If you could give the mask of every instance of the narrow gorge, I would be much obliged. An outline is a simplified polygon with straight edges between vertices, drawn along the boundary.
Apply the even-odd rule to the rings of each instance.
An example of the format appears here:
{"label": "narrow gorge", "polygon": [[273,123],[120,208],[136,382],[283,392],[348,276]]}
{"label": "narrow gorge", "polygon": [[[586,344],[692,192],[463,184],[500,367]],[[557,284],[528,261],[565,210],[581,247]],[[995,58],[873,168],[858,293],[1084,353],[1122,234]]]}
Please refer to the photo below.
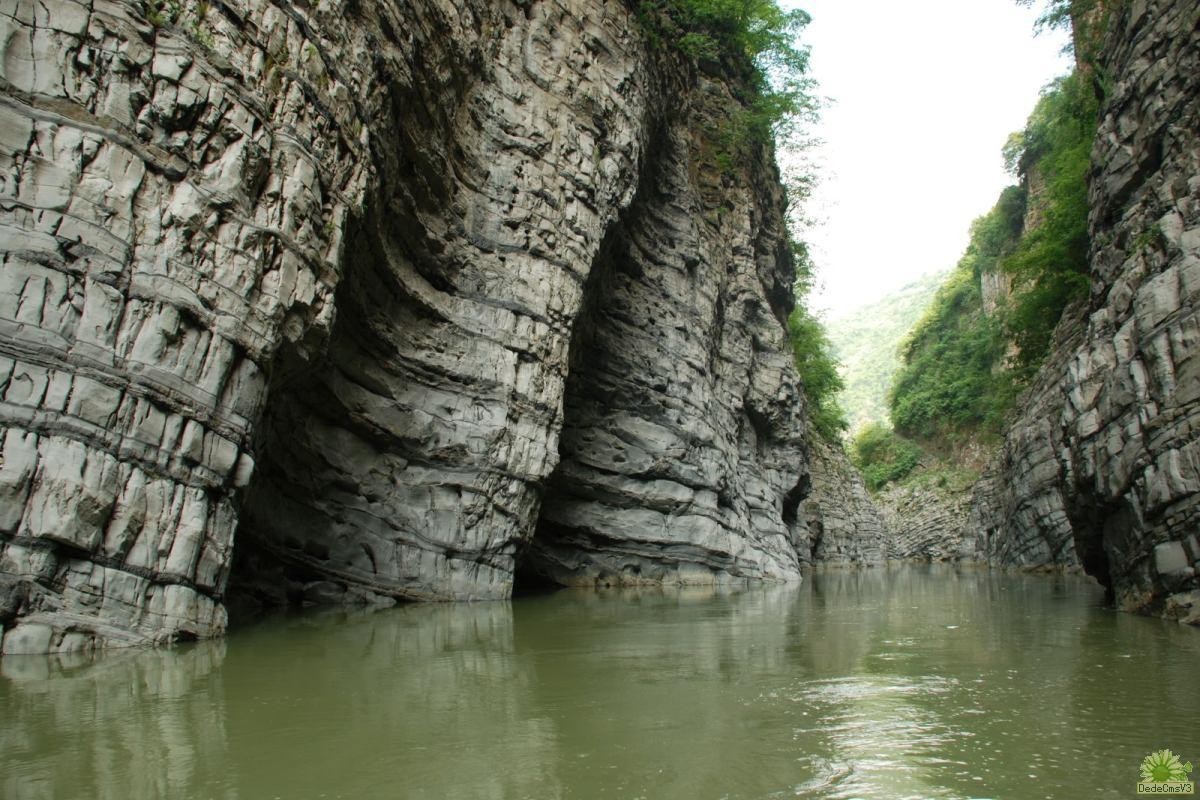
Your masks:
{"label": "narrow gorge", "polygon": [[[915,0],[907,4],[769,0],[0,0],[0,797],[25,800],[275,798],[652,798],[666,800],[1075,798],[1194,792],[1200,590],[1200,0]],[[843,338],[828,302],[840,280],[856,308]]]}
{"label": "narrow gorge", "polygon": [[1200,546],[1197,539],[1200,487],[1197,427],[1200,422],[1200,318],[1196,300],[1200,297],[1200,7],[1194,2],[1135,2],[1114,4],[1096,78],[1108,84],[1089,173],[1090,293],[1066,311],[1056,331],[1052,350],[1005,438],[1001,453],[975,493],[968,535],[977,538],[977,551],[991,563],[1025,566],[1079,564],[1109,590],[1118,608],[1200,623]]}

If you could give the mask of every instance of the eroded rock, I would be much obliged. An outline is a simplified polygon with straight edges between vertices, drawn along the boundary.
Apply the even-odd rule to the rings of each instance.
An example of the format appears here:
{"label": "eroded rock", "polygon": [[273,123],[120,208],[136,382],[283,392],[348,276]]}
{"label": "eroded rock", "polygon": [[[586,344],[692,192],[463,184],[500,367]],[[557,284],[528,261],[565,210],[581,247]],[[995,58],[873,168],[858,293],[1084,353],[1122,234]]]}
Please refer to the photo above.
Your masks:
{"label": "eroded rock", "polygon": [[[18,1],[0,13],[0,426],[0,612],[6,650],[81,649],[220,634],[235,549],[246,594],[264,601],[506,598],[517,558],[535,531],[548,478],[547,524],[572,525],[616,496],[618,511],[605,518],[609,563],[644,545],[659,579],[795,578],[806,460],[801,390],[783,340],[792,277],[782,226],[782,200],[769,151],[760,150],[730,175],[693,170],[703,156],[699,117],[733,108],[730,86],[667,51],[650,50],[627,4],[574,0],[559,4],[413,3],[298,4],[254,0],[157,6]],[[587,498],[572,505],[560,489],[566,481]],[[621,244],[629,258],[596,273]],[[595,379],[571,378],[579,361]],[[608,342],[598,351],[572,337]],[[622,449],[626,465],[606,472]]]}
{"label": "eroded rock", "polygon": [[1200,268],[1200,54],[1195,3],[1188,0],[1153,0],[1113,8],[1113,27],[1102,53],[1104,74],[1112,78],[1091,160],[1096,165],[1090,181],[1092,290],[1088,302],[1065,313],[1052,356],[1040,374],[1006,440],[1001,457],[977,491],[974,513],[982,532],[978,547],[992,562],[1008,565],[1079,564],[1108,587],[1120,609],[1200,621],[1190,539],[1200,524],[1200,336]]}

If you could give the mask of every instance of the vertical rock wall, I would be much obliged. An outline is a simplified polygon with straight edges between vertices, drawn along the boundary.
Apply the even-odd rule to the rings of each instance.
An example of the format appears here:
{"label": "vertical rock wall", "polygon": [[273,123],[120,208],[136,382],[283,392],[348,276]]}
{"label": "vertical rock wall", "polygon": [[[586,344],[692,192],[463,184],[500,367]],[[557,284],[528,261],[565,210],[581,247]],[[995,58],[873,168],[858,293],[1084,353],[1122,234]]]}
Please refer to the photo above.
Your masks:
{"label": "vertical rock wall", "polygon": [[975,560],[975,538],[970,532],[974,530],[968,522],[968,512],[972,498],[970,492],[960,492],[948,488],[892,485],[885,488],[877,499],[887,531],[887,554],[889,559],[924,562],[969,561]]}
{"label": "vertical rock wall", "polygon": [[[403,23],[418,39],[402,44],[400,65],[381,76],[382,118],[372,123],[374,173],[377,177],[362,215],[348,227],[343,279],[335,295],[338,314],[327,353],[317,365],[277,377],[267,402],[258,475],[248,492],[237,575],[260,600],[280,602],[300,591],[308,600],[333,600],[348,589],[353,597],[446,600],[508,597],[516,553],[535,528],[542,482],[555,466],[571,333],[591,267],[607,232],[633,198],[650,129],[661,123],[649,100],[665,90],[630,14],[622,4],[576,3],[509,6],[481,34]],[[443,71],[456,79],[429,85]],[[474,40],[466,54],[454,49]]]}
{"label": "vertical rock wall", "polygon": [[[975,542],[967,547],[963,555],[1010,567],[1078,567],[1072,524],[1066,508],[1072,466],[1061,417],[1064,403],[1062,375],[1080,343],[1077,325],[1065,323],[1059,327],[1051,355],[1024,398],[1017,423],[1009,429],[998,457],[977,483],[967,516],[966,535]],[[1073,306],[1063,315],[1066,320],[1077,319],[1081,309]]]}
{"label": "vertical rock wall", "polygon": [[848,460],[845,453],[814,436],[809,446],[811,489],[801,507],[804,534],[799,548],[802,560],[812,563],[871,565],[880,564],[888,557],[888,543],[895,534],[886,525],[882,513],[867,491],[862,477]]}
{"label": "vertical rock wall", "polygon": [[528,567],[553,581],[566,584],[711,583],[736,578],[797,579],[796,512],[805,429],[802,394],[792,365],[783,322],[791,309],[791,273],[779,180],[764,158],[736,170],[721,169],[715,158],[717,145],[705,132],[706,120],[720,119],[733,101],[725,86],[705,80],[691,98],[691,106],[657,141],[633,205],[610,236],[589,278],[587,307],[576,323],[567,387],[561,461],[550,480]]}
{"label": "vertical rock wall", "polygon": [[1200,521],[1200,337],[1200,19],[1200,7],[1192,0],[1137,0],[1114,9],[1099,71],[1109,85],[1093,156],[1091,181],[1092,291],[1086,306],[1068,311],[1059,330],[1059,340],[1008,436],[1000,459],[977,493],[975,512],[983,531],[980,548],[995,564],[1079,563],[1111,589],[1119,608],[1200,622],[1200,549],[1196,535]]}
{"label": "vertical rock wall", "polygon": [[[727,85],[647,46],[627,4],[581,0],[524,3],[236,0],[209,4],[16,0],[0,10],[0,434],[0,623],[4,652],[32,652],[216,635],[226,626],[223,600],[236,547],[240,583],[261,601],[309,591],[312,599],[447,599],[508,596],[516,557],[536,529],[543,487],[558,461],[565,392],[568,430],[544,529],[585,510],[610,477],[589,460],[587,441],[622,439],[629,449],[604,563],[625,564],[623,553],[672,536],[679,549],[655,562],[663,580],[693,575],[794,578],[805,460],[800,388],[784,346],[783,320],[792,303],[777,182],[765,151],[713,186],[699,174],[692,123],[732,108]],[[597,410],[593,390],[613,379],[608,406]],[[571,363],[597,377],[569,377]],[[661,533],[635,530],[643,517]]]}
{"label": "vertical rock wall", "polygon": [[237,517],[235,496],[253,471],[250,438],[266,389],[265,370],[284,341],[302,355],[318,347],[333,317],[332,292],[340,270],[342,224],[361,198],[366,163],[351,75],[339,75],[323,41],[284,7],[263,3],[213,4],[206,18],[148,19],[141,3],[16,0],[0,8],[0,423],[4,456],[0,476],[0,616],[6,652],[85,648],[94,638],[117,642],[219,633],[226,622],[221,600]]}

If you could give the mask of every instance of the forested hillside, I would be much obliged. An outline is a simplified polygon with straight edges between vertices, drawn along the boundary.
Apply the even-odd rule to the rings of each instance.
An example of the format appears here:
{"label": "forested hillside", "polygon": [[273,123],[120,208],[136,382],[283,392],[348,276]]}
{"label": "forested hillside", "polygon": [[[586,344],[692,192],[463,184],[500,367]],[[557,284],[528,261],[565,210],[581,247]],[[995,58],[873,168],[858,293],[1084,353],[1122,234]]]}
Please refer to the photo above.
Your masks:
{"label": "forested hillside", "polygon": [[1004,190],[993,209],[973,224],[968,250],[901,347],[901,365],[890,395],[890,408],[897,431],[927,443],[997,434],[1015,398],[1045,358],[1056,323],[1070,302],[1083,296],[1087,287],[1087,189],[1088,152],[1096,129],[1097,103],[1087,73],[1077,72],[1048,86],[1023,131],[1013,135],[1004,150],[1005,160],[1020,182]]}
{"label": "forested hillside", "polygon": [[889,413],[887,402],[888,392],[899,363],[896,347],[885,343],[901,341],[923,313],[946,277],[946,273],[930,273],[882,299],[838,316],[828,323],[828,329],[835,356],[840,363],[844,388],[838,397],[852,433],[872,422],[886,422]]}

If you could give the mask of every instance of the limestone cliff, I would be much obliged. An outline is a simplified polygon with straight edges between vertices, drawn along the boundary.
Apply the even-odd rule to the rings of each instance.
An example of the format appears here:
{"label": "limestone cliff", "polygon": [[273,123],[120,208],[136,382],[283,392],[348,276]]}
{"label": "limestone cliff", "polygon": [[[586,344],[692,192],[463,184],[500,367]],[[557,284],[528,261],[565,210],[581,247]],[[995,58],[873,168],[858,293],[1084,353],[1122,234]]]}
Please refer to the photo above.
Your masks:
{"label": "limestone cliff", "polygon": [[862,477],[850,462],[845,452],[817,438],[809,446],[809,465],[811,489],[801,507],[807,534],[799,549],[802,560],[811,563],[878,565],[886,559],[891,531],[887,529],[879,508],[868,493]]}
{"label": "limestone cliff", "polygon": [[979,550],[995,564],[1079,564],[1109,588],[1119,608],[1200,622],[1200,549],[1196,535],[1200,515],[1200,311],[1200,9],[1193,0],[1140,0],[1115,6],[1098,70],[1108,90],[1093,153],[1093,172],[1090,177],[1091,293],[1086,303],[1065,313],[1052,355],[1040,373],[1004,443],[1000,457],[977,491],[973,513],[980,526]]}
{"label": "limestone cliff", "polygon": [[712,126],[736,107],[736,78],[648,44],[629,4],[579,0],[550,3],[234,0],[204,4],[120,1],[16,0],[0,9],[0,426],[0,622],[5,653],[65,650],[220,634],[230,580],[255,601],[498,598],[510,595],[517,560],[561,583],[796,579],[808,527],[799,507],[807,492],[803,398],[783,327],[793,299],[781,193],[769,150],[759,147],[732,170],[718,168]]}
{"label": "limestone cliff", "polygon": [[938,487],[906,485],[889,485],[882,490],[876,499],[887,530],[887,555],[889,559],[925,562],[968,561],[974,560],[974,537],[970,532],[974,530],[967,520],[971,497],[970,492]]}

